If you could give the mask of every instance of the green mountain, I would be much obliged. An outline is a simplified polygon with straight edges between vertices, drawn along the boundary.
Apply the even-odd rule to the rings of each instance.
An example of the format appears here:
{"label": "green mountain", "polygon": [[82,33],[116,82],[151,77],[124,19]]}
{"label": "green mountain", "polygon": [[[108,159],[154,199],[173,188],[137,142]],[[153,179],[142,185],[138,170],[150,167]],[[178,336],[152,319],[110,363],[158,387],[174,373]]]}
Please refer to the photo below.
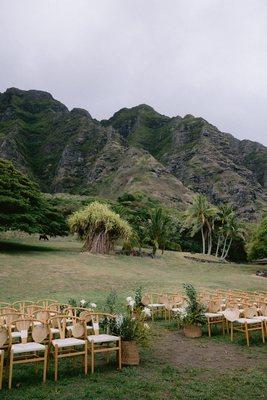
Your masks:
{"label": "green mountain", "polygon": [[196,118],[191,115],[171,118],[160,114],[147,105],[141,105],[130,109],[124,108],[117,112],[110,120],[97,121],[85,110],[75,108],[70,111],[48,93],[34,90],[27,91],[11,88],[0,95],[0,157],[12,160],[17,167],[38,182],[44,192],[64,192],[78,194],[96,195],[114,199],[126,192],[143,192],[169,205],[183,209],[191,200],[195,192],[205,193],[213,203],[217,204],[224,201],[231,202],[242,216],[248,219],[253,219],[264,209],[266,202],[267,173],[266,171],[267,149],[261,144],[245,140],[241,141],[226,133],[221,132],[202,118]]}

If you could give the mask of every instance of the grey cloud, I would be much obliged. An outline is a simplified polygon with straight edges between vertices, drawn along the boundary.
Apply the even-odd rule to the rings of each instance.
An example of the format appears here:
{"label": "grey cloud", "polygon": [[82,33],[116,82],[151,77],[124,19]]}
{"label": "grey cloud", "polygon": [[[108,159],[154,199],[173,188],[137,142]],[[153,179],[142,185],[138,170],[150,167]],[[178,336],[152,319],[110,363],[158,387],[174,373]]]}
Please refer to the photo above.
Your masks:
{"label": "grey cloud", "polygon": [[152,106],[158,111],[167,115],[183,115],[189,113],[205,118],[224,131],[230,132],[237,137],[254,140],[267,144],[267,115],[266,111],[267,97],[267,1],[263,0],[75,0],[0,0],[0,92],[12,86],[24,89],[39,89],[48,91],[69,107],[84,107],[97,119],[107,118],[120,108],[146,103]]}

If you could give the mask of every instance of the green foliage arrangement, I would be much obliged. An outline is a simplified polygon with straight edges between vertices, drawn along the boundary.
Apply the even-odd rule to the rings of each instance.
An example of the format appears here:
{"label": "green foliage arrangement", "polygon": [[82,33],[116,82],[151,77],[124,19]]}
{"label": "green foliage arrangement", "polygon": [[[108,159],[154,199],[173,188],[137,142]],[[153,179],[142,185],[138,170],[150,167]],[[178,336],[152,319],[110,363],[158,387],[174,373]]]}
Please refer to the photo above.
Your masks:
{"label": "green foliage arrangement", "polygon": [[118,314],[114,320],[110,321],[110,332],[115,335],[120,336],[122,340],[127,341],[135,341],[140,344],[144,346],[148,345],[151,333],[150,332],[150,328],[148,324],[144,322],[144,320],[140,318],[135,318],[128,314],[124,315]]}
{"label": "green foliage arrangement", "polygon": [[112,211],[108,205],[95,201],[83,209],[74,213],[68,220],[71,232],[73,233],[77,233],[79,238],[84,241],[84,249],[96,253],[108,253],[114,249],[115,242],[119,239],[128,239],[132,234],[132,230],[129,224],[119,216],[119,215]]}
{"label": "green foliage arrangement", "polygon": [[117,310],[117,306],[118,296],[116,291],[115,290],[111,290],[108,294],[106,299],[105,302],[104,306],[104,310],[110,314],[115,314],[116,310]]}
{"label": "green foliage arrangement", "polygon": [[184,313],[181,313],[178,317],[178,324],[182,327],[188,325],[197,325],[201,326],[205,324],[206,323],[206,319],[204,314],[205,310],[205,306],[202,304],[198,302],[196,289],[194,288],[192,284],[184,284],[183,286],[186,292],[187,298],[187,305],[184,311]]}
{"label": "green foliage arrangement", "polygon": [[267,256],[267,214],[262,220],[259,225],[254,231],[253,235],[252,233],[252,238],[247,247],[248,251],[248,259],[251,261],[258,259],[266,258]]}
{"label": "green foliage arrangement", "polygon": [[37,185],[14,167],[12,163],[0,158],[0,231],[13,230],[18,230],[30,233],[41,233],[53,236],[60,235],[64,235],[68,234],[68,227],[62,214],[49,205],[42,195]]}

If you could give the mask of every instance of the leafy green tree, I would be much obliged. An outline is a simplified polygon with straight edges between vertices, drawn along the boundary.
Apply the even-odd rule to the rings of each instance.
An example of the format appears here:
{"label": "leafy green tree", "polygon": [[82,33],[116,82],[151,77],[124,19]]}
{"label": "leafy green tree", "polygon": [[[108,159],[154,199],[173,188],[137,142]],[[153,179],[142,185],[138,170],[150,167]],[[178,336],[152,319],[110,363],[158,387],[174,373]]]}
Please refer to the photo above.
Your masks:
{"label": "leafy green tree", "polygon": [[84,249],[91,252],[104,254],[109,252],[114,249],[115,242],[119,239],[128,239],[132,234],[132,230],[129,224],[124,220],[120,216],[110,209],[108,205],[99,203],[100,202],[95,201],[83,209],[74,213],[68,220],[70,228],[72,233],[77,233],[79,238],[84,241]]}
{"label": "leafy green tree", "polygon": [[14,167],[12,163],[0,158],[0,231],[13,230],[18,230],[30,233],[44,233],[52,236],[59,235],[64,235],[68,233],[68,228],[63,215],[55,210],[43,197],[37,185]]}
{"label": "leafy green tree", "polygon": [[215,256],[218,257],[219,251],[222,244],[223,244],[223,242],[226,247],[225,236],[226,227],[230,219],[234,216],[234,212],[232,206],[228,204],[223,204],[218,207],[218,211],[216,219],[215,224],[217,228],[218,239],[217,240],[217,244]]}
{"label": "leafy green tree", "polygon": [[261,221],[260,223],[253,232],[251,241],[249,242],[247,247],[248,253],[248,259],[251,261],[258,259],[266,258],[267,256],[267,214]]}
{"label": "leafy green tree", "polygon": [[157,248],[161,249],[162,253],[164,252],[169,233],[170,223],[171,222],[169,217],[166,213],[162,208],[158,208],[151,211],[150,216],[150,222],[148,228],[148,235],[149,239],[152,244],[152,252],[154,256],[156,254]]}
{"label": "leafy green tree", "polygon": [[227,258],[230,248],[234,239],[236,238],[240,238],[244,239],[244,225],[239,220],[235,213],[231,213],[228,217],[223,227],[224,242],[221,254],[221,259],[224,260]]}
{"label": "leafy green tree", "polygon": [[184,228],[191,228],[191,235],[194,236],[197,232],[201,231],[202,245],[202,250],[203,254],[211,254],[212,248],[212,234],[214,230],[214,223],[217,213],[217,208],[209,203],[206,197],[202,194],[198,194],[194,199],[193,203],[189,206],[185,213]]}

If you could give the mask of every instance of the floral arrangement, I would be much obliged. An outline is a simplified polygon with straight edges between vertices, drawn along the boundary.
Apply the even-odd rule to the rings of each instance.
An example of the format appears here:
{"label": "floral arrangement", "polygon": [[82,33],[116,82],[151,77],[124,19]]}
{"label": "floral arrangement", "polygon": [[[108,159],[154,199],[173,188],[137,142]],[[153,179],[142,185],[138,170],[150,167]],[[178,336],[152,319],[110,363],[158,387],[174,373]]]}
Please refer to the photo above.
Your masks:
{"label": "floral arrangement", "polygon": [[135,341],[140,344],[144,345],[148,345],[150,336],[150,328],[148,324],[143,320],[139,318],[135,318],[128,314],[124,315],[119,313],[114,320],[110,321],[109,328],[110,332],[115,335],[120,336],[123,341]]}
{"label": "floral arrangement", "polygon": [[139,315],[143,317],[144,318],[150,318],[151,316],[151,310],[147,307],[145,307],[142,303],[142,287],[138,287],[135,291],[135,293],[134,297],[128,296],[126,299],[127,306],[130,311],[132,315]]}
{"label": "floral arrangement", "polygon": [[79,301],[73,298],[70,298],[67,303],[73,307],[82,308],[89,308],[93,309],[97,308],[97,304],[93,302],[87,301],[89,300],[82,299]]}

